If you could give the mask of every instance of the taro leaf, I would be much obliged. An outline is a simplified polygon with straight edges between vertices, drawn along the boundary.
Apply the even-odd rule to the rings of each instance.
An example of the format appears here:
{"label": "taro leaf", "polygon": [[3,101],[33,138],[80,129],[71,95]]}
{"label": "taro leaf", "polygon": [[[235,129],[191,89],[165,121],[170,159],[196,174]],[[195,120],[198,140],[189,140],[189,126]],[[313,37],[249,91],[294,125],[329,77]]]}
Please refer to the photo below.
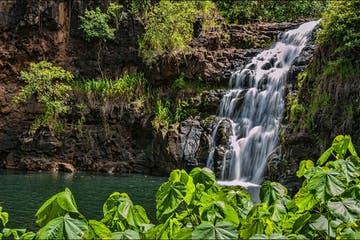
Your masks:
{"label": "taro leaf", "polygon": [[89,220],[88,223],[88,230],[85,235],[84,238],[85,239],[111,239],[111,232],[106,225],[101,222],[94,220]]}
{"label": "taro leaf", "polygon": [[156,213],[157,219],[161,222],[165,222],[168,217],[183,203],[190,204],[194,195],[195,189],[195,185],[194,185],[192,177],[187,174],[184,170],[174,170],[170,175],[168,181],[162,184],[158,190],[156,194],[156,209],[157,209]]}
{"label": "taro leaf", "polygon": [[307,171],[308,171],[314,167],[314,165],[313,161],[309,160],[304,160],[300,162],[300,165],[298,171],[296,173],[297,177],[301,178],[301,177],[305,175]]}
{"label": "taro leaf", "polygon": [[207,239],[238,239],[238,234],[237,232],[231,223],[227,222],[218,222],[218,223],[214,225],[208,222],[204,222],[198,226],[197,225],[192,233],[192,239],[202,239],[200,240]]}
{"label": "taro leaf", "polygon": [[40,239],[81,239],[88,228],[88,226],[85,220],[71,218],[70,214],[65,214],[67,215],[63,216],[53,219],[49,222],[42,228],[41,228],[37,234],[37,238]]}
{"label": "taro leaf", "polygon": [[335,137],[334,141],[333,139],[332,147],[337,154],[336,157],[337,159],[344,158],[347,151],[348,150],[352,155],[357,156],[357,154],[352,143],[351,139],[349,135],[340,135],[336,137]]}
{"label": "taro leaf", "polygon": [[80,213],[77,208],[76,203],[73,196],[71,192],[67,187],[64,191],[56,194],[46,201],[39,209],[36,214],[36,223],[41,227],[45,226],[46,224],[52,220],[52,219],[57,218],[60,216],[64,216],[68,213],[73,213],[77,215],[79,219],[84,219],[84,218]]}
{"label": "taro leaf", "polygon": [[325,216],[321,215],[316,219],[311,224],[310,222],[310,227],[314,230],[318,232],[324,232],[327,236],[328,234],[331,238],[335,238],[335,236],[336,236],[334,231],[331,227],[331,222],[330,224],[328,220]]}
{"label": "taro leaf", "polygon": [[307,226],[307,225],[311,218],[311,214],[308,212],[306,212],[306,213],[297,218],[295,222],[294,223],[293,228],[293,232],[296,233],[300,233],[302,229],[306,226]]}
{"label": "taro leaf", "polygon": [[34,232],[27,232],[25,233],[20,236],[20,240],[31,240],[35,239],[36,235]]}
{"label": "taro leaf", "polygon": [[311,192],[304,188],[301,188],[298,193],[294,196],[293,200],[298,208],[298,212],[301,213],[312,209],[318,204],[319,200],[317,199],[316,199],[315,195],[311,193]]}
{"label": "taro leaf", "polygon": [[180,240],[186,240],[191,239],[193,229],[191,228],[181,228],[174,237],[173,239]]}
{"label": "taro leaf", "polygon": [[354,164],[349,160],[338,159],[340,160],[336,160],[333,165],[339,172],[343,173],[346,179],[347,183],[351,182],[352,181],[360,176],[359,172],[356,168]]}
{"label": "taro leaf", "polygon": [[210,189],[217,191],[219,187],[219,186],[216,181],[214,173],[208,168],[202,168],[196,167],[189,174],[193,179],[194,184],[200,183],[204,185],[205,186],[205,190],[206,192]]}
{"label": "taro leaf", "polygon": [[360,184],[356,184],[358,185],[354,185],[346,189],[346,190],[342,196],[349,198],[360,199]]}
{"label": "taro leaf", "polygon": [[360,231],[354,231],[354,230],[350,228],[346,228],[340,233],[341,239],[360,239]]}
{"label": "taro leaf", "polygon": [[332,147],[331,147],[325,151],[319,158],[317,161],[317,165],[320,166],[324,164],[329,158],[333,152],[334,151]]}
{"label": "taro leaf", "polygon": [[265,203],[270,206],[272,204],[277,200],[278,200],[286,196],[287,195],[287,191],[286,187],[285,187],[279,183],[275,182],[265,181],[262,185],[260,191],[260,197],[261,201]]}
{"label": "taro leaf", "polygon": [[231,206],[222,201],[215,201],[205,205],[205,208],[200,209],[201,219],[204,221],[206,221],[214,223],[220,220],[226,221],[231,223],[235,225],[235,226],[239,225],[239,218],[235,209]]}
{"label": "taro leaf", "polygon": [[360,219],[360,203],[358,200],[354,199],[346,198],[348,199],[344,199],[341,201],[335,202],[329,201],[327,204],[330,212],[334,217],[338,218],[344,222],[347,223],[356,221]]}
{"label": "taro leaf", "polygon": [[129,240],[140,239],[140,237],[139,233],[133,230],[128,229],[123,232],[113,232],[111,236],[111,239],[116,240]]}
{"label": "taro leaf", "polygon": [[242,218],[246,218],[247,215],[253,206],[250,196],[247,192],[240,187],[238,186],[235,186],[231,187],[223,187],[222,190],[217,193],[220,199],[224,200],[227,204],[231,205],[237,212],[239,217]]}
{"label": "taro leaf", "polygon": [[268,240],[272,239],[277,240],[275,239],[282,240],[288,239],[288,238],[280,234],[274,233],[276,234],[270,234],[272,235],[268,236],[264,234],[257,234],[250,237],[249,240],[258,240],[256,239],[263,240]]}
{"label": "taro leaf", "polygon": [[322,170],[322,169],[318,171],[306,182],[305,188],[315,193],[316,198],[323,202],[327,201],[329,199],[334,196],[337,196],[341,194],[345,191],[345,185],[342,180],[339,180],[344,176],[338,172],[330,170]]}
{"label": "taro leaf", "polygon": [[287,212],[285,207],[280,200],[276,200],[269,208],[269,211],[271,215],[271,217],[270,219],[275,222],[279,222],[280,221],[286,216]]}
{"label": "taro leaf", "polygon": [[168,218],[164,224],[160,224],[150,229],[146,232],[146,239],[175,239],[174,236],[178,234],[181,229],[181,223],[175,218]]}
{"label": "taro leaf", "polygon": [[140,206],[136,205],[134,207],[133,203],[126,193],[115,192],[109,196],[103,207],[104,217],[101,221],[106,225],[110,227],[111,230],[116,231],[123,231],[127,229],[131,229],[138,230],[142,225],[150,222],[148,218],[144,209]]}
{"label": "taro leaf", "polygon": [[8,214],[9,213],[5,212],[2,211],[2,207],[0,205],[0,219],[2,223],[3,226],[5,226],[8,221]]}

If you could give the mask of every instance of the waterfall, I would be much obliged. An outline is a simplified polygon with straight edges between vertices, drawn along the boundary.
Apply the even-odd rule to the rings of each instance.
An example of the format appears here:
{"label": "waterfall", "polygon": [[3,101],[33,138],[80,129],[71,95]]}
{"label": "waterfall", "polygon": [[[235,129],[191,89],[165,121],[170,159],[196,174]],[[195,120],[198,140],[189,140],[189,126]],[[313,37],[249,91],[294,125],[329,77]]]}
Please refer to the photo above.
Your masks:
{"label": "waterfall", "polygon": [[262,176],[265,168],[267,159],[271,153],[275,150],[278,144],[279,131],[284,109],[284,92],[287,74],[293,61],[301,52],[318,21],[313,21],[302,24],[296,29],[288,31],[279,35],[278,41],[274,44],[272,48],[264,51],[255,56],[244,68],[233,73],[230,79],[230,85],[231,89],[228,93],[224,95],[221,101],[217,118],[217,124],[213,132],[213,147],[209,155],[207,166],[214,169],[214,161],[213,157],[216,146],[215,139],[219,125],[224,121],[230,122],[231,128],[231,133],[228,141],[228,145],[221,166],[221,180],[230,184],[248,186],[260,184],[262,180]]}

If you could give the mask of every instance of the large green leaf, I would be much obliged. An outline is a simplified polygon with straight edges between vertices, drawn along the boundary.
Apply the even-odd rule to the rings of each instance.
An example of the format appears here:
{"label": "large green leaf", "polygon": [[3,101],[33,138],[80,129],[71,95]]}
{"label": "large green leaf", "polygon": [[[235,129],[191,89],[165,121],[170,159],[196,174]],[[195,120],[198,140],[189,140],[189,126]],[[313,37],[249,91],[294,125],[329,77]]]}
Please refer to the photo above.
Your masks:
{"label": "large green leaf", "polygon": [[3,226],[5,226],[8,221],[8,214],[9,213],[5,212],[2,211],[2,207],[0,205],[0,219],[2,223]]}
{"label": "large green leaf", "polygon": [[219,185],[217,184],[215,176],[213,172],[208,168],[203,168],[195,167],[190,173],[190,175],[193,179],[194,184],[200,183],[204,185],[205,186],[205,190],[206,192],[210,189],[214,192],[218,190],[219,189]]}
{"label": "large green leaf", "polygon": [[286,187],[285,187],[279,183],[275,182],[265,181],[262,185],[260,191],[260,197],[261,201],[269,205],[273,204],[275,201],[287,196],[287,191]]}
{"label": "large green leaf", "polygon": [[112,233],[111,238],[111,239],[116,240],[129,240],[140,239],[140,237],[139,233],[133,230],[129,230],[129,229],[122,232],[116,232]]}
{"label": "large green leaf", "polygon": [[201,206],[200,209],[201,220],[204,221],[215,223],[215,222],[224,221],[230,222],[236,226],[239,224],[239,218],[236,211],[235,210],[232,206],[222,201],[212,201],[207,203],[206,203]]}
{"label": "large green leaf", "polygon": [[36,214],[36,223],[41,227],[45,226],[45,225],[53,219],[58,217],[60,216],[64,216],[68,213],[72,213],[78,216],[78,218],[83,218],[83,217],[78,210],[73,196],[71,192],[67,187],[64,191],[59,193],[53,196],[44,203],[39,209]]}
{"label": "large green leaf", "polygon": [[328,160],[331,155],[335,155],[335,159],[344,159],[347,152],[348,150],[352,156],[358,156],[352,143],[351,139],[349,135],[338,135],[333,141],[332,146],[324,152],[318,160],[317,163],[320,166],[324,164]]}
{"label": "large green leaf", "polygon": [[299,168],[297,172],[296,173],[297,177],[299,177],[299,178],[305,175],[307,171],[308,171],[314,167],[314,165],[313,161],[309,160],[304,160],[300,162]]}
{"label": "large green leaf", "polygon": [[229,186],[227,187],[223,187],[220,189],[222,190],[217,193],[218,197],[226,203],[232,206],[237,212],[239,217],[242,218],[246,218],[246,217],[253,206],[253,202],[252,202],[249,194],[243,189],[239,186]]}
{"label": "large green leaf", "polygon": [[309,190],[310,191],[315,193],[316,198],[323,202],[327,201],[329,199],[334,196],[337,196],[341,194],[345,191],[344,176],[344,175],[339,173],[339,172],[331,170],[325,170],[321,169],[316,172],[306,183],[305,188]]}
{"label": "large green leaf", "polygon": [[85,220],[77,219],[72,218],[69,214],[65,214],[67,215],[55,218],[49,222],[42,228],[41,228],[37,234],[37,239],[81,239],[84,235],[88,228],[87,222]]}
{"label": "large green leaf", "polygon": [[301,188],[297,194],[294,197],[292,201],[295,201],[296,206],[297,206],[299,214],[300,213],[313,209],[319,202],[321,200],[318,200],[315,196],[315,195],[305,188]]}
{"label": "large green leaf", "polygon": [[[310,225],[311,229],[312,229],[316,232],[322,232],[326,235],[331,236],[329,237],[333,238],[337,235],[336,234],[333,228],[332,229],[331,224],[329,221],[324,215],[321,215],[313,221]],[[316,215],[312,216],[315,217],[315,216]]]}
{"label": "large green leaf", "polygon": [[360,203],[359,201],[355,199],[350,199],[348,198],[341,201],[334,202],[330,200],[327,204],[327,205],[331,214],[335,217],[341,219],[344,223],[353,222],[360,220]]}
{"label": "large green leaf", "polygon": [[214,224],[208,222],[204,222],[198,226],[197,225],[192,233],[192,239],[202,239],[200,240],[207,239],[236,239],[238,238],[238,234],[237,232],[231,223],[225,222],[218,222],[218,223],[214,225]]}
{"label": "large green leaf", "polygon": [[347,183],[351,182],[352,181],[360,176],[359,170],[355,167],[354,163],[348,159],[346,160],[341,159],[334,161],[333,166],[340,172],[345,176]]}
{"label": "large green leaf", "polygon": [[278,222],[282,220],[286,216],[287,212],[285,207],[281,201],[280,200],[276,200],[269,208],[269,211],[271,215],[270,219],[275,222]]}
{"label": "large green leaf", "polygon": [[125,229],[139,230],[142,225],[150,222],[148,218],[145,210],[141,206],[135,205],[133,203],[126,193],[115,192],[109,196],[103,207],[104,217],[101,221],[112,230],[121,232],[127,230]]}
{"label": "large green leaf", "polygon": [[162,184],[156,194],[156,209],[157,209],[156,213],[157,219],[161,222],[165,222],[168,217],[183,203],[189,205],[193,198],[195,191],[195,186],[192,177],[187,174],[184,170],[174,170],[170,175],[168,181]]}
{"label": "large green leaf", "polygon": [[88,223],[88,229],[84,237],[84,239],[111,239],[111,232],[107,227],[106,225],[98,221],[94,220],[89,220]]}
{"label": "large green leaf", "polygon": [[181,223],[175,218],[168,218],[164,224],[160,224],[150,229],[146,232],[146,239],[174,239],[176,235],[178,235],[181,230]]}

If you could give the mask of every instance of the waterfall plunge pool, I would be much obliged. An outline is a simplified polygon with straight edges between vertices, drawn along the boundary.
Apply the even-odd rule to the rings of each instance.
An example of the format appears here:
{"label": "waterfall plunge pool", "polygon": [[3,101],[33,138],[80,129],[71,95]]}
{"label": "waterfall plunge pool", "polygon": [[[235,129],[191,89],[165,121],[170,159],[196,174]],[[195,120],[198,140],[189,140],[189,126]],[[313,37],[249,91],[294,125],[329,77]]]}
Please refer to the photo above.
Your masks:
{"label": "waterfall plunge pool", "polygon": [[45,201],[55,194],[62,191],[67,187],[72,191],[79,210],[88,219],[94,219],[99,220],[103,217],[102,210],[103,205],[111,193],[116,192],[126,192],[130,197],[134,204],[143,206],[146,210],[149,217],[153,223],[155,219],[155,195],[157,190],[160,186],[168,178],[150,176],[135,174],[121,174],[82,173],[29,172],[9,170],[0,170],[0,206],[2,206],[4,211],[9,213],[9,221],[6,227],[15,228],[25,228],[29,230],[37,231],[38,227],[35,223],[35,213]]}

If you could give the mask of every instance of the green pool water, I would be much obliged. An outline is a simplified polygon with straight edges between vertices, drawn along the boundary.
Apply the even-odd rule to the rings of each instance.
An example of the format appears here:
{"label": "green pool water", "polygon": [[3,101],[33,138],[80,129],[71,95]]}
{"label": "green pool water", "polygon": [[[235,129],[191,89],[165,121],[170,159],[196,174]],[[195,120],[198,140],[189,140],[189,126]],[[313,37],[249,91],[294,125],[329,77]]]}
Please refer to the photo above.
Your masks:
{"label": "green pool water", "polygon": [[134,204],[140,204],[146,209],[150,219],[155,220],[155,195],[158,188],[167,179],[165,178],[142,175],[113,175],[94,173],[78,173],[74,174],[66,173],[36,172],[25,172],[4,170],[0,170],[0,206],[2,206],[4,211],[9,212],[9,222],[7,226],[13,228],[26,228],[35,231],[39,228],[35,225],[35,214],[38,208],[49,198],[53,195],[64,190],[66,186],[71,190],[76,200],[79,211],[89,219],[101,220],[102,216],[102,206],[110,194],[116,191],[128,193]]}

